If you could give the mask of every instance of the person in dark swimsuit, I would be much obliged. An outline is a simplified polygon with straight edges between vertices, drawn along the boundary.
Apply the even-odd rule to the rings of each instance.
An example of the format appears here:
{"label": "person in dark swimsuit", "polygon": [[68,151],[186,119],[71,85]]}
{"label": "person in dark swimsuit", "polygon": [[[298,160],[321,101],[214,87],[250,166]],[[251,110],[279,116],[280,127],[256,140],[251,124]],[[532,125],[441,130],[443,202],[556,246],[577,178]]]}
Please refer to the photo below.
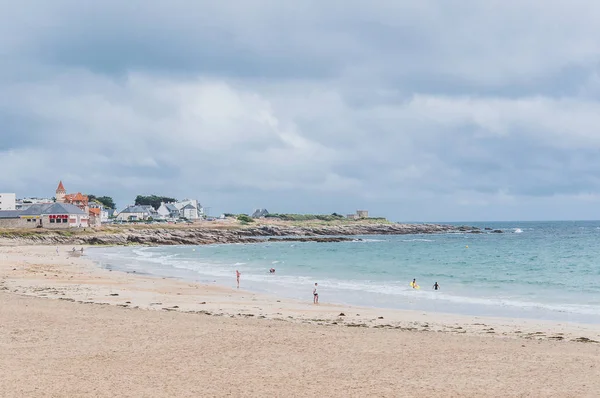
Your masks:
{"label": "person in dark swimsuit", "polygon": [[434,282],[436,283],[433,285],[434,290],[439,290],[440,287],[439,286],[438,282]]}
{"label": "person in dark swimsuit", "polygon": [[313,302],[314,304],[318,304],[318,300],[319,298],[318,294],[317,289],[318,284],[316,283],[315,282],[315,286],[313,290]]}

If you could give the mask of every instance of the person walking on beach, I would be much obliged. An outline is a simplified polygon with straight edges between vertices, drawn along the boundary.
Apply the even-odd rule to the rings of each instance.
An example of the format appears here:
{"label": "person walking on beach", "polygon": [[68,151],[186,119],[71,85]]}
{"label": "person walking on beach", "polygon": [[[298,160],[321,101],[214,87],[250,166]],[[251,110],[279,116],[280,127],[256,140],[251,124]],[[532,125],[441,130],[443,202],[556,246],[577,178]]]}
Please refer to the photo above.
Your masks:
{"label": "person walking on beach", "polygon": [[433,285],[434,290],[439,290],[440,287],[439,286],[438,282],[434,282],[436,283]]}
{"label": "person walking on beach", "polygon": [[319,284],[315,283],[313,291],[313,302],[314,304],[318,304],[319,297],[318,294],[317,289],[318,285]]}
{"label": "person walking on beach", "polygon": [[240,275],[241,275],[239,271],[237,270],[236,269],[236,274],[237,288],[239,288],[240,279]]}

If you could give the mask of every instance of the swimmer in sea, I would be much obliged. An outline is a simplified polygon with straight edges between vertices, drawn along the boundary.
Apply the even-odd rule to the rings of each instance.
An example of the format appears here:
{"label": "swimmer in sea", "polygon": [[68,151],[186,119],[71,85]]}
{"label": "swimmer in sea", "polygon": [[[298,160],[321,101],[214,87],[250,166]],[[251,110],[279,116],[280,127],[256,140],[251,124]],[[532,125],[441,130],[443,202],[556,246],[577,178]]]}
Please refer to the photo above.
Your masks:
{"label": "swimmer in sea", "polygon": [[433,289],[435,290],[439,290],[440,287],[439,286],[438,282],[435,282],[434,286],[433,284]]}
{"label": "swimmer in sea", "polygon": [[275,269],[273,268],[271,268],[269,272],[271,273],[275,273]]}
{"label": "swimmer in sea", "polygon": [[416,279],[412,279],[414,280],[411,283],[411,287],[413,287],[413,289],[416,289],[418,285],[417,286]]}

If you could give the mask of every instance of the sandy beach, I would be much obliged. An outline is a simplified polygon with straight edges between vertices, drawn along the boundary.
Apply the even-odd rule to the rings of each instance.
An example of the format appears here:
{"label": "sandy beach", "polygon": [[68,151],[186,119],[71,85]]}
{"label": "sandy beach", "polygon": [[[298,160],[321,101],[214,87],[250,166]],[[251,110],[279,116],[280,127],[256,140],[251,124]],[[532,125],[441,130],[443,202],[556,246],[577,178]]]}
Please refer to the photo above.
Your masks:
{"label": "sandy beach", "polygon": [[354,307],[327,304],[313,305],[309,294],[306,303],[252,293],[239,289],[232,288],[104,270],[84,257],[69,257],[69,247],[34,246],[0,247],[0,370],[0,395],[8,397],[143,396],[390,396],[497,396],[568,397],[597,396],[600,381],[600,330],[597,326],[512,319],[474,317]]}

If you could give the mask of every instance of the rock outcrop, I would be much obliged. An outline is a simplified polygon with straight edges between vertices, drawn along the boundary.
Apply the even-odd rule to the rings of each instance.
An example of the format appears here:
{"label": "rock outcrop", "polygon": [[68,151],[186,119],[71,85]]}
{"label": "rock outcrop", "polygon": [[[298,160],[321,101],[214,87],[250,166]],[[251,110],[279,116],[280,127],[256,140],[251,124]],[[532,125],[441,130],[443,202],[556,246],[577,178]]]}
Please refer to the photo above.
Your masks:
{"label": "rock outcrop", "polygon": [[149,245],[177,245],[186,244],[191,245],[229,243],[252,243],[268,241],[337,242],[355,240],[362,235],[392,235],[448,233],[452,232],[481,233],[480,229],[475,227],[428,224],[352,224],[348,225],[326,225],[312,226],[274,225],[248,226],[236,228],[224,229],[201,227],[167,228],[154,227],[142,228],[123,228],[117,232],[108,232],[100,230],[93,232],[66,234],[49,230],[33,234],[3,233],[4,244],[88,245],[128,245],[132,244]]}

